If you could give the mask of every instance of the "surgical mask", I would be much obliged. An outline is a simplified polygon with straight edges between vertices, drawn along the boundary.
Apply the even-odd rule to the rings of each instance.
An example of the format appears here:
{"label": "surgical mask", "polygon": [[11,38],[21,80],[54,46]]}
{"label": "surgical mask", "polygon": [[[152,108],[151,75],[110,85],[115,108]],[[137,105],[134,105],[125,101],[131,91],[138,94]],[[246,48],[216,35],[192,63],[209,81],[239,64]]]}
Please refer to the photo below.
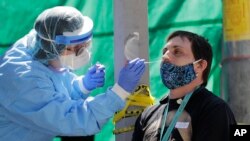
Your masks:
{"label": "surgical mask", "polygon": [[86,48],[82,48],[83,50],[78,52],[77,54],[75,53],[68,55],[64,55],[59,57],[62,67],[66,67],[72,69],[72,70],[76,70],[82,67],[87,64],[90,60],[91,56],[91,52],[89,51],[91,47],[90,46]]}
{"label": "surgical mask", "polygon": [[163,62],[161,65],[160,72],[162,81],[165,86],[170,89],[174,89],[185,85],[188,84],[196,78],[196,74],[194,70],[194,66],[193,65],[201,60],[201,59],[198,60],[192,63],[182,66],[177,66],[172,64],[168,62]]}

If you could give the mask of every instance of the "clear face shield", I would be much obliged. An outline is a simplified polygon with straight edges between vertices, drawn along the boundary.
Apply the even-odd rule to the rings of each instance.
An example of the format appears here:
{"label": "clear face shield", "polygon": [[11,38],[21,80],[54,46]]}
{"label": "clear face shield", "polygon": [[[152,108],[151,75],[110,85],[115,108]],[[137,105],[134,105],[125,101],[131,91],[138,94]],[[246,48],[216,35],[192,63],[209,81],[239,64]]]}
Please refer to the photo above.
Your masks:
{"label": "clear face shield", "polygon": [[90,60],[91,56],[92,40],[92,33],[93,23],[91,19],[87,17],[84,17],[84,26],[80,29],[73,32],[63,32],[63,35],[59,35],[55,37],[56,44],[57,43],[66,45],[66,49],[60,54],[59,59],[61,66],[62,67],[71,68],[69,69],[76,70],[82,67],[87,64]]}

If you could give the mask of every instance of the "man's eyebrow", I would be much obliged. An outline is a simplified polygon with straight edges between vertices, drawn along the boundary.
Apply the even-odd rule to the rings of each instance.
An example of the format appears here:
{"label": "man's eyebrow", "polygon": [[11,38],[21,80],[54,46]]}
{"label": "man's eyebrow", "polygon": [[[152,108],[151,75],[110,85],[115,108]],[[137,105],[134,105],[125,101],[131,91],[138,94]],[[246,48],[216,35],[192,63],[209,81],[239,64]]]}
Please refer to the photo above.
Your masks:
{"label": "man's eyebrow", "polygon": [[175,48],[182,48],[182,46],[178,45],[175,45],[171,47]]}
{"label": "man's eyebrow", "polygon": [[[171,46],[171,47],[175,49],[176,48],[182,48],[182,46],[178,45],[175,45]],[[168,46],[167,43],[164,47],[164,49],[169,49],[170,46]]]}

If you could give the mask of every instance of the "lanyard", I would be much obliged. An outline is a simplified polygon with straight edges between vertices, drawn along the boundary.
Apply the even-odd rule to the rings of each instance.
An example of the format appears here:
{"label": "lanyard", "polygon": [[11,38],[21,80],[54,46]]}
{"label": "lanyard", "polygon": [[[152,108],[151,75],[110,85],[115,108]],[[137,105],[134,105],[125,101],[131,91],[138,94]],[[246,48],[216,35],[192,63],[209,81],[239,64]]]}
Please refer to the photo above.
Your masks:
{"label": "lanyard", "polygon": [[168,110],[169,106],[169,101],[166,107],[165,108],[163,118],[163,122],[161,128],[160,141],[167,141],[176,123],[178,119],[185,107],[187,103],[192,95],[193,92],[192,92],[188,94],[184,97],[184,99],[181,103],[181,104],[178,109],[171,122],[168,128],[166,133],[164,135],[162,139],[162,137],[166,121],[167,117]]}

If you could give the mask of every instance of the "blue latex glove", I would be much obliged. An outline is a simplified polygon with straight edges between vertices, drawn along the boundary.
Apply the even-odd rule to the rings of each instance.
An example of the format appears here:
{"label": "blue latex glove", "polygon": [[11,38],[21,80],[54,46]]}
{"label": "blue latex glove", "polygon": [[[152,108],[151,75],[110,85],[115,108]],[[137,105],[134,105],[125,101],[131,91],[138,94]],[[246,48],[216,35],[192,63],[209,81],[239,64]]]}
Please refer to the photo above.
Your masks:
{"label": "blue latex glove", "polygon": [[89,91],[91,91],[96,88],[98,87],[102,87],[104,85],[105,79],[105,66],[100,64],[96,64],[96,65],[91,67],[88,71],[83,78],[83,84],[85,88]]}
{"label": "blue latex glove", "polygon": [[135,88],[138,84],[145,70],[145,66],[144,61],[146,60],[137,58],[135,59],[130,61],[126,66],[121,69],[118,80],[118,84],[125,90],[130,93],[132,93],[133,92]]}

